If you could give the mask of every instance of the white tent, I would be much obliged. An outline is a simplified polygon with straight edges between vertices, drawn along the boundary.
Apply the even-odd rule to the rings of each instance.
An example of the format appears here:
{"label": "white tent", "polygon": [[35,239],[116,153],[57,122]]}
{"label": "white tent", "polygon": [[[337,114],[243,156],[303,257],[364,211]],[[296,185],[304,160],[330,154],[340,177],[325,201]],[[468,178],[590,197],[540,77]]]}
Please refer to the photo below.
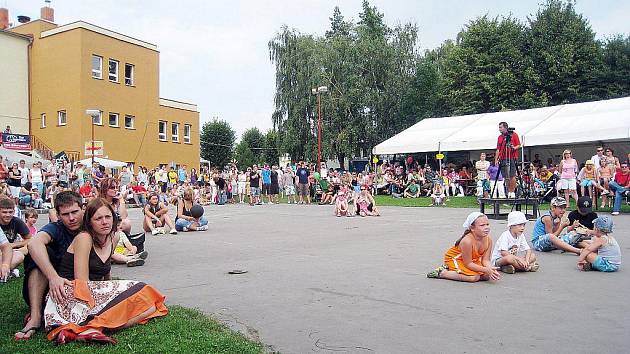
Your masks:
{"label": "white tent", "polygon": [[626,150],[630,149],[630,97],[615,99],[523,110],[450,117],[425,119],[411,127],[374,147],[373,153],[379,155],[442,151],[492,150],[496,148],[498,133],[498,123],[504,121],[515,128],[523,143],[527,147],[581,144],[585,143],[628,142]]}
{"label": "white tent", "polygon": [[[127,163],[125,162],[113,160],[97,157],[94,157],[94,161],[107,168],[119,168],[125,166],[127,166]],[[87,158],[80,161],[79,162],[87,166],[92,166],[91,158]]]}
{"label": "white tent", "polygon": [[19,161],[23,159],[29,167],[36,162],[42,162],[42,164],[46,164],[47,160],[42,158],[38,158],[22,154],[14,150],[7,149],[3,147],[0,147],[0,155],[4,161],[5,157],[10,163],[14,162],[19,163]]}

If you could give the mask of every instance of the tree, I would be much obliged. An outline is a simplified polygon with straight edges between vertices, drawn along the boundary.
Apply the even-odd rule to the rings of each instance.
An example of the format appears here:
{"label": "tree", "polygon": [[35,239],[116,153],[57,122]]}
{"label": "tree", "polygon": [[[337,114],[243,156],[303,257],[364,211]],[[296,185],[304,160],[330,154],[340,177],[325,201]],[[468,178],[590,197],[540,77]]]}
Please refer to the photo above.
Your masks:
{"label": "tree", "polygon": [[202,128],[200,139],[201,157],[209,161],[210,166],[220,167],[221,168],[229,163],[232,157],[232,153],[235,140],[235,132],[230,126],[228,122],[214,118],[213,120],[204,124]]}
{"label": "tree", "polygon": [[626,96],[630,95],[630,36],[623,37],[622,35],[617,35],[607,40],[603,45],[603,67],[598,76],[599,85],[602,89],[601,98],[612,98]]}
{"label": "tree", "polygon": [[547,101],[546,95],[537,91],[540,81],[527,52],[525,27],[518,21],[510,17],[490,19],[484,16],[470,22],[458,35],[456,46],[450,51],[445,59],[443,75],[445,90],[443,99],[453,114],[469,114],[538,107],[546,105]]}
{"label": "tree", "polygon": [[241,139],[235,150],[235,159],[237,160],[237,164],[242,170],[255,164],[261,164],[263,159],[262,152],[264,150],[265,138],[258,128],[254,127],[247,130],[242,134]]}
{"label": "tree", "polygon": [[595,40],[595,34],[586,18],[576,12],[573,1],[547,0],[533,19],[529,19],[529,35],[528,46],[535,69],[540,79],[539,84],[540,91],[544,92],[549,99],[549,104],[554,105],[578,102],[597,98],[597,72],[601,71],[602,61],[598,44]]}
{"label": "tree", "polygon": [[279,163],[279,157],[280,155],[278,151],[278,135],[276,131],[270,128],[264,136],[264,145],[263,143],[264,150],[262,150],[262,158],[264,162],[270,164],[270,165]]}

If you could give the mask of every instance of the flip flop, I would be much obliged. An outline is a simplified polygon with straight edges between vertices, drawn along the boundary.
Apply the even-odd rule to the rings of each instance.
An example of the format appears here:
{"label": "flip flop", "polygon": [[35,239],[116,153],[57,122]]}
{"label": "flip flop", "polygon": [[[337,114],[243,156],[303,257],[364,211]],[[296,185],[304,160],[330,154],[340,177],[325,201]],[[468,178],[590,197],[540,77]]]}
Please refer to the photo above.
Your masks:
{"label": "flip flop", "polygon": [[240,274],[244,274],[248,272],[247,270],[231,270],[233,271],[229,271],[228,274],[235,274],[233,275]]}
{"label": "flip flop", "polygon": [[[36,327],[34,326],[18,331],[14,337],[15,341],[24,341],[32,339],[35,334],[42,329],[38,326]],[[16,337],[18,333],[21,333],[25,336],[20,337]],[[34,332],[30,335],[31,336],[26,337],[27,334],[32,331]]]}

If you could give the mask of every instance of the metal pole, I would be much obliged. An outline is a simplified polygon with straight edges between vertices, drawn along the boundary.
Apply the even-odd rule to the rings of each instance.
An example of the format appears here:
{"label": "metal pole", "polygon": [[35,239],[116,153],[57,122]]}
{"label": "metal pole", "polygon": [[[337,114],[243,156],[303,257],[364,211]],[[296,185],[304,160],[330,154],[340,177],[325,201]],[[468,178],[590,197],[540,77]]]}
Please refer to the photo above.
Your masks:
{"label": "metal pole", "polygon": [[93,167],[94,161],[94,153],[95,149],[94,142],[94,117],[92,116],[90,117],[91,121],[91,162]]}
{"label": "metal pole", "polygon": [[317,172],[321,172],[321,165],[320,167],[321,159],[321,109],[320,94],[318,91],[317,95],[318,115],[318,155],[317,168]]}

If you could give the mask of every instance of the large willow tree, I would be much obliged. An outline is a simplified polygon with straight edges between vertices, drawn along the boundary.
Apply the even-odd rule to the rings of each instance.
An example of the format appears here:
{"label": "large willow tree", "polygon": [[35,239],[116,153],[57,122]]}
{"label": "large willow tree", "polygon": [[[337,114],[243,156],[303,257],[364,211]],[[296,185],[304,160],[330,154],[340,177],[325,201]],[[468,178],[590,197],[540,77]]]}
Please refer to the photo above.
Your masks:
{"label": "large willow tree", "polygon": [[317,133],[317,114],[316,99],[311,90],[320,86],[328,86],[329,92],[322,95],[322,144],[324,157],[337,158],[342,166],[345,157],[351,157],[370,150],[375,144],[414,123],[416,118],[403,112],[409,105],[405,100],[414,96],[406,93],[413,88],[417,63],[416,44],[417,28],[409,24],[392,28],[386,25],[381,13],[364,0],[360,21],[356,24],[345,20],[338,8],[334,9],[333,15],[330,19],[330,29],[321,37],[301,34],[296,30],[285,27],[269,42],[270,58],[276,67],[275,111],[273,115],[274,127],[278,130],[281,150],[296,158],[316,159]]}

